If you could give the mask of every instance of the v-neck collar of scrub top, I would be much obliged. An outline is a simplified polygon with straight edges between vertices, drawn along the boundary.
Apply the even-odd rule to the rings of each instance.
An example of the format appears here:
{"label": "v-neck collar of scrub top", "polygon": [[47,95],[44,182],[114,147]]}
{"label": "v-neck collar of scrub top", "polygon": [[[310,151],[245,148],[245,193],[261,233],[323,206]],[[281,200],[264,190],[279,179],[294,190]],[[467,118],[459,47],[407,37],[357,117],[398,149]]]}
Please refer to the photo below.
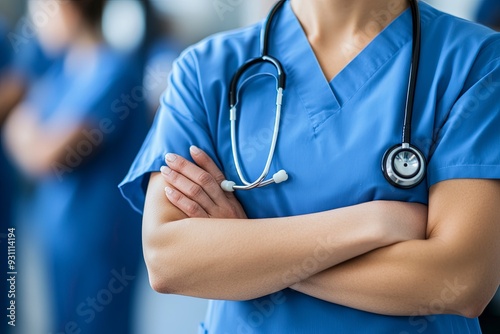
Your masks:
{"label": "v-neck collar of scrub top", "polygon": [[333,115],[342,109],[349,101],[375,74],[385,64],[400,51],[405,44],[412,41],[411,10],[407,9],[394,20],[348,63],[330,82],[327,81],[304,31],[291,7],[290,2],[286,2],[281,12],[276,17],[272,27],[270,55],[274,55],[281,60],[288,77],[289,82],[300,83],[293,86],[287,86],[286,89],[294,90],[293,94],[298,94],[307,111],[315,129]]}

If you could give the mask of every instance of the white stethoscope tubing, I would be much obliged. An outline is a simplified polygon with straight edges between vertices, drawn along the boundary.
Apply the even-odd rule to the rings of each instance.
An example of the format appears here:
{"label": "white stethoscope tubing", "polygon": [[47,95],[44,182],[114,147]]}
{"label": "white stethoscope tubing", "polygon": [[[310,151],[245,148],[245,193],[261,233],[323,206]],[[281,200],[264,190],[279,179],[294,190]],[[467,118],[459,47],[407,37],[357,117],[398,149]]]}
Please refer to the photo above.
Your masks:
{"label": "white stethoscope tubing", "polygon": [[243,174],[240,164],[237,149],[236,127],[237,115],[237,105],[230,109],[230,127],[232,152],[237,173],[243,185],[237,185],[232,181],[223,181],[221,185],[224,190],[230,192],[236,190],[249,190],[258,187],[262,187],[274,183],[280,183],[287,180],[288,176],[284,170],[281,170],[274,174],[272,178],[265,180],[269,172],[276,146],[279,130],[281,115],[281,111],[283,99],[283,88],[277,88],[276,107],[276,112],[272,140],[265,166],[262,173],[255,181],[251,182],[247,181]]}

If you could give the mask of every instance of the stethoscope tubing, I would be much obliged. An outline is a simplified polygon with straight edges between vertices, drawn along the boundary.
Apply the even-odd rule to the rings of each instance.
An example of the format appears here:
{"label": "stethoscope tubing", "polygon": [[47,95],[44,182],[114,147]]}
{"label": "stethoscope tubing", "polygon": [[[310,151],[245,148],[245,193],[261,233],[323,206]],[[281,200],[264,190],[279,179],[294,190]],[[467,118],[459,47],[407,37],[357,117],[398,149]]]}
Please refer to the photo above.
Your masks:
{"label": "stethoscope tubing", "polygon": [[230,112],[232,153],[234,158],[235,167],[240,178],[244,186],[233,185],[233,190],[249,190],[258,187],[262,187],[274,183],[274,179],[264,180],[268,175],[276,147],[277,140],[279,132],[283,94],[283,89],[279,87],[276,102],[276,112],[273,133],[271,144],[264,169],[260,176],[253,182],[247,181],[243,174],[239,161],[239,156],[237,150],[236,125],[236,106],[232,108]]}
{"label": "stethoscope tubing", "polygon": [[[274,183],[279,183],[287,180],[288,176],[285,171],[281,170],[266,181],[274,155],[280,128],[281,110],[286,81],[286,74],[279,60],[269,55],[269,44],[271,28],[274,16],[287,0],[279,0],[268,15],[261,33],[260,42],[261,56],[248,61],[236,71],[230,83],[229,96],[230,116],[231,148],[236,171],[243,185],[237,185],[232,181],[223,181],[221,185],[225,191],[248,190]],[[276,111],[272,141],[263,171],[255,181],[250,182],[244,177],[238,154],[236,129],[238,96],[238,84],[244,73],[252,67],[264,63],[271,63],[277,71],[277,88]],[[421,26],[420,11],[416,0],[409,0],[412,14],[413,39],[412,44],[412,54],[402,129],[402,140],[401,144],[396,145],[387,150],[382,159],[382,170],[387,181],[394,186],[403,189],[409,189],[414,187],[422,181],[425,175],[426,163],[425,157],[419,149],[411,144],[411,133],[413,112],[420,59],[421,39]],[[418,161],[415,174],[410,168],[416,168],[411,164],[395,164],[393,159],[412,159]]]}

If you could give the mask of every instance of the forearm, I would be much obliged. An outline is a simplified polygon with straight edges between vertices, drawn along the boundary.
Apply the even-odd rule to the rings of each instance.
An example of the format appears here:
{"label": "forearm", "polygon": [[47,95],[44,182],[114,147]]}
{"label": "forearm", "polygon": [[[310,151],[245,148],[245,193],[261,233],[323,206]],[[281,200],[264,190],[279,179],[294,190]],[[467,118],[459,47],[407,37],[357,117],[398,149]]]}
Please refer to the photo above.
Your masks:
{"label": "forearm", "polygon": [[392,315],[420,315],[449,313],[472,317],[477,317],[490,301],[500,283],[500,260],[498,256],[500,249],[498,241],[500,234],[498,199],[500,195],[500,182],[488,180],[464,180],[442,181],[432,187],[429,193],[429,212],[427,230],[428,240],[415,240],[403,242],[377,250],[327,270],[295,285],[291,288],[309,295],[335,303],[371,312]]}
{"label": "forearm", "polygon": [[390,243],[382,237],[383,233],[375,221],[367,222],[374,215],[369,205],[360,205],[327,212],[297,217],[256,220],[188,219],[167,223],[145,226],[145,255],[153,287],[158,291],[206,298],[235,300],[256,298],[277,291],[339,263]]}
{"label": "forearm", "polygon": [[[192,157],[203,169],[178,156],[167,155],[168,168],[162,168],[162,174],[152,173],[146,196],[143,225],[144,251],[152,286],[157,291],[217,299],[247,299],[259,297],[287,287],[297,282],[337,264],[377,248],[404,240],[423,238],[428,208],[422,205],[396,202],[371,202],[314,214],[285,218],[248,220],[233,195],[223,192],[219,186],[224,176],[207,155],[192,148]],[[195,217],[198,219],[184,219],[188,217]],[[219,219],[214,217],[239,219]]]}
{"label": "forearm", "polygon": [[[441,291],[447,287],[446,282],[454,282],[455,277],[446,270],[446,265],[435,258],[440,258],[438,241],[432,240],[409,241],[383,248],[324,271],[292,286],[291,288],[303,293],[334,303],[370,312],[391,315],[411,315],[428,311],[432,301],[439,298]],[[450,307],[444,302],[444,307]],[[453,311],[448,309],[442,311]]]}
{"label": "forearm", "polygon": [[51,173],[54,163],[61,161],[65,147],[77,141],[79,137],[79,133],[75,126],[60,123],[55,125],[43,125],[27,105],[20,105],[6,121],[4,137],[7,150],[10,156],[17,166],[27,174],[36,176]]}
{"label": "forearm", "polygon": [[485,300],[489,300],[488,291],[495,291],[496,287],[488,286],[494,278],[482,279],[489,275],[484,269],[468,260],[467,250],[458,253],[441,240],[434,238],[427,240],[412,240],[382,248],[324,271],[292,286],[291,288],[308,295],[334,303],[370,312],[388,315],[408,316],[438,314],[457,314],[470,317],[477,317],[485,306],[479,305]]}
{"label": "forearm", "polygon": [[0,101],[3,101],[0,104],[0,126],[2,125],[9,114],[14,108],[21,100],[25,92],[25,85],[22,79],[13,75],[6,75],[0,82]]}
{"label": "forearm", "polygon": [[5,145],[11,158],[19,168],[28,174],[38,174],[40,162],[39,155],[42,155],[44,149],[39,147],[41,142],[37,140],[39,137],[35,119],[25,112],[25,109],[21,107],[14,111],[10,117],[6,120],[4,135]]}

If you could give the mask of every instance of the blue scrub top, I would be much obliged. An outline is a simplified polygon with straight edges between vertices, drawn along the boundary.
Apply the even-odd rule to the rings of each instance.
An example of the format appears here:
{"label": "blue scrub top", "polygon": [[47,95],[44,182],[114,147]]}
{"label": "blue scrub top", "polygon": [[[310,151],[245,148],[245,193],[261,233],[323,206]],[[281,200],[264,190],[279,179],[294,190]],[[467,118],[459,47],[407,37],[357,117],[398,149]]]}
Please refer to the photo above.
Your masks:
{"label": "blue scrub top", "polygon": [[[292,216],[333,209],[375,200],[391,200],[428,203],[428,188],[443,180],[458,178],[500,178],[499,136],[500,122],[499,86],[500,78],[500,35],[484,27],[452,17],[421,2],[423,44],[412,131],[412,142],[422,150],[429,161],[427,179],[416,188],[409,190],[396,189],[386,181],[381,170],[381,161],[385,151],[401,141],[403,115],[412,47],[411,11],[407,10],[374,39],[365,49],[330,82],[325,79],[301,26],[287,2],[272,24],[270,53],[281,61],[287,74],[281,130],[270,174],[285,168],[291,177],[286,183],[235,193],[250,218]],[[120,189],[135,209],[142,211],[149,172],[157,172],[164,163],[164,154],[171,151],[189,158],[189,145],[196,145],[209,152],[230,180],[238,180],[231,153],[228,97],[228,85],[234,73],[243,63],[259,54],[259,41],[262,22],[251,27],[213,36],[186,50],[176,63],[154,125]],[[398,317],[373,314],[326,302],[286,288],[277,295],[246,301],[211,301],[205,322],[200,327],[200,333],[420,333],[480,333],[477,320],[453,315],[441,315],[425,317]],[[263,68],[247,75],[251,79],[240,88],[238,144],[244,172],[249,179],[255,179],[263,169],[272,135],[275,105],[276,81],[266,75],[269,69]],[[356,46],[347,46],[340,52],[351,52]]]}
{"label": "blue scrub top", "polygon": [[68,71],[63,59],[58,59],[29,92],[26,103],[36,111],[41,123],[60,131],[73,128],[81,129],[82,138],[64,148],[64,157],[56,164],[51,165],[51,172],[36,179],[34,192],[24,211],[34,216],[26,220],[41,243],[52,290],[52,330],[61,330],[72,320],[84,333],[98,333],[109,332],[126,333],[130,323],[127,319],[116,321],[130,313],[130,298],[132,286],[118,295],[116,302],[106,307],[101,314],[89,321],[87,309],[81,307],[83,302],[108,284],[113,269],[135,275],[140,259],[140,216],[134,213],[121,196],[117,186],[135,155],[147,133],[147,118],[144,106],[145,92],[141,84],[143,62],[134,57],[123,55],[102,45],[93,56],[88,56],[78,64],[78,68]]}
{"label": "blue scrub top", "polygon": [[[139,222],[141,217],[133,214],[121,197],[116,185],[126,173],[125,165],[129,164],[147,133],[147,119],[143,103],[144,97],[139,85],[142,79],[142,65],[135,65],[134,60],[103,46],[98,50],[97,61],[92,67],[89,62],[81,64],[77,74],[65,72],[64,59],[57,60],[44,75],[31,89],[26,99],[27,103],[35,107],[42,123],[68,127],[83,127],[84,138],[74,145],[67,145],[61,164],[52,164],[52,172],[36,180],[36,186],[30,204],[30,211],[34,216],[33,220],[47,249],[70,262],[90,261],[94,258],[113,253],[119,240],[112,239],[116,227]],[[130,231],[130,242],[135,243],[138,238],[139,230]],[[82,240],[92,240],[92,245],[77,247]],[[131,245],[128,249],[135,256],[136,247]],[[123,96],[129,96],[129,104],[124,101]],[[137,95],[139,99],[133,100],[132,95]]]}

